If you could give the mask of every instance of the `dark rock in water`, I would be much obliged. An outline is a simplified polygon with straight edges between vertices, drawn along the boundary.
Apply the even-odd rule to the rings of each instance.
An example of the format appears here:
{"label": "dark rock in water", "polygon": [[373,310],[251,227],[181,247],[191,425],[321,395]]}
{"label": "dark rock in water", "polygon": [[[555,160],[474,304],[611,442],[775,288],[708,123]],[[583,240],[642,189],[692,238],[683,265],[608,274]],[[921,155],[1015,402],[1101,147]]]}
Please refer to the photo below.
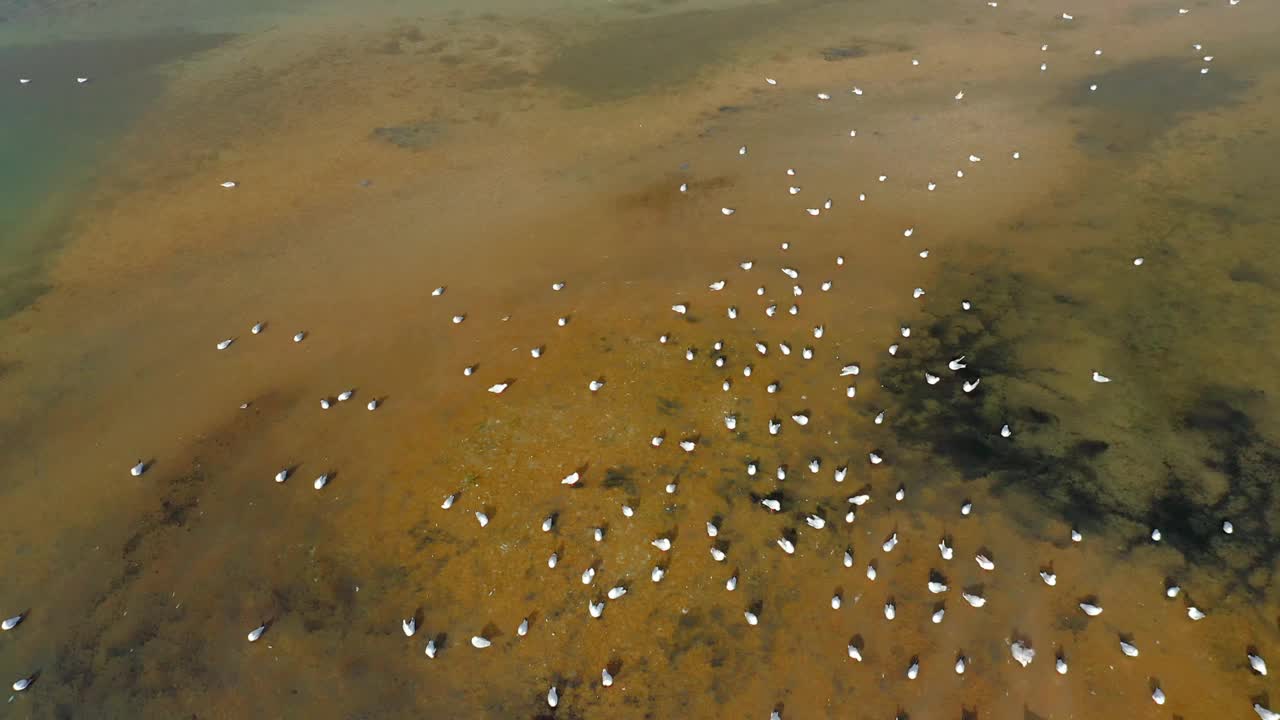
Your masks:
{"label": "dark rock in water", "polygon": [[861,46],[854,46],[850,47],[842,47],[826,48],[820,52],[824,60],[831,62],[839,61],[863,57],[867,54],[867,50]]}
{"label": "dark rock in water", "polygon": [[372,133],[373,137],[389,142],[401,148],[415,150],[429,147],[442,135],[444,128],[443,123],[432,120],[409,123],[404,125],[375,128]]}

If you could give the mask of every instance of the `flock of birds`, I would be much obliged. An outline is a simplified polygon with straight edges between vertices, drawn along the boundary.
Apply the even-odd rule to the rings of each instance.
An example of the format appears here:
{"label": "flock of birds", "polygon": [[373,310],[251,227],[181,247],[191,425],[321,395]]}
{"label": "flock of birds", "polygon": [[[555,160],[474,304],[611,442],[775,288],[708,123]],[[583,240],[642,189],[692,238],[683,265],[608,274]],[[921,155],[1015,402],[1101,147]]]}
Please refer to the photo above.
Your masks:
{"label": "flock of birds", "polygon": [[[722,392],[732,392],[731,365],[745,380],[753,377],[752,350],[760,357],[797,355],[808,362],[822,354],[814,346],[827,334],[824,324],[816,324],[810,330],[813,342],[797,349],[786,339],[771,343],[758,340],[743,348],[743,357],[732,358],[724,340],[713,341],[709,356],[714,367],[726,373],[720,384]],[[935,387],[950,378],[959,381],[961,403],[983,382],[961,349],[942,371],[925,371],[919,381]],[[798,269],[785,263],[778,268],[791,284],[786,301],[764,300],[763,315],[768,318],[799,315],[799,303],[806,291]],[[624,581],[586,600],[589,618],[602,618],[608,603],[619,601],[634,590]],[[675,548],[675,538],[662,534],[649,542],[659,555],[649,575],[651,583],[663,583],[669,566],[660,559]],[[1012,660],[1025,669],[1035,661],[1038,652],[1028,638],[1019,637],[1006,641]],[[880,561],[909,539],[894,531],[878,545],[883,557],[867,561],[864,573],[869,582],[876,580]],[[847,496],[846,526],[855,522],[858,514],[876,500],[869,484]],[[722,522],[712,518],[704,524],[712,562],[723,565],[728,559],[727,547],[717,542]],[[831,371],[837,378],[848,378],[844,397],[856,398],[859,363],[838,361]],[[947,577],[935,569],[923,581],[930,594],[943,599],[953,591]],[[785,556],[795,555],[800,536],[796,529],[784,528],[774,542]],[[821,532],[831,523],[821,513],[799,508],[796,516],[810,529]],[[1095,594],[1078,597],[1078,611],[1090,618],[1103,614],[1104,608]],[[977,610],[989,604],[979,585],[958,592],[964,603]],[[758,505],[773,516],[784,512],[782,493],[769,493],[758,498]],[[1251,672],[1266,676],[1269,668],[1260,652],[1251,646],[1244,652]],[[913,328],[902,324],[886,348],[891,357],[913,337]],[[994,554],[980,547],[972,557],[982,573],[996,573]],[[757,603],[743,608],[743,622],[752,628],[768,620]],[[328,410],[355,397],[353,388],[320,399],[321,410]],[[1125,636],[1118,639],[1118,652],[1129,659],[1141,656],[1135,639]],[[957,551],[946,534],[936,542],[942,562],[953,562]],[[844,647],[849,659],[861,663],[866,649],[857,638]],[[677,441],[682,452],[696,453],[702,436],[693,433]],[[1045,586],[1057,587],[1060,580],[1050,564],[1037,570]],[[589,481],[584,471],[574,471],[558,481],[564,486],[579,486]],[[737,414],[729,413],[717,419],[731,433],[737,433],[743,422]],[[1053,663],[1055,673],[1066,675],[1070,669],[1065,652],[1056,650]],[[767,419],[767,434],[778,437],[783,431],[785,419],[773,415]],[[899,610],[891,595],[881,607],[885,621],[894,622]],[[596,586],[597,567],[594,563],[583,570],[579,579],[584,586]],[[0,621],[0,631],[14,631],[23,624],[25,613]],[[732,283],[723,276],[707,284],[712,296],[726,291]],[[1280,720],[1280,714],[1256,702],[1252,707],[1262,720]],[[811,421],[810,412],[800,409],[788,416],[795,425],[805,428]],[[470,645],[481,652],[493,644],[482,632],[470,636]],[[749,460],[743,470],[749,478],[765,477],[759,460]],[[400,626],[404,636],[413,637],[420,631],[415,618],[404,618]],[[254,644],[268,632],[269,623],[261,623],[248,632],[247,641]],[[545,703],[555,709],[560,703],[560,689],[553,683],[546,692]],[[952,668],[957,675],[965,673],[972,660],[959,651]],[[832,209],[833,201],[829,198],[814,207],[805,207],[805,213],[814,217]],[[786,170],[788,195],[800,195],[794,167]],[[434,638],[425,643],[424,654],[435,659],[445,648]],[[1163,688],[1152,682],[1151,701],[1163,706],[1169,698]],[[29,690],[36,677],[26,675],[11,684],[15,693]],[[832,469],[833,482],[843,484],[850,470],[846,462]],[[1206,612],[1188,601],[1185,612],[1192,622],[1206,618]],[[866,456],[870,466],[879,466],[887,460],[879,449],[868,449]],[[918,678],[922,669],[916,656],[903,671],[910,681]],[[509,379],[488,385],[488,393],[503,394],[515,382]],[[930,616],[930,623],[941,624],[946,614],[945,603],[939,602]],[[888,495],[895,504],[905,502],[907,487],[901,483]],[[600,671],[600,687],[609,688],[615,683],[614,675],[607,666]],[[551,515],[540,520],[542,533],[557,531],[557,516]],[[855,567],[854,549],[848,545],[840,558],[845,569]],[[459,503],[460,491],[446,496],[439,508],[447,512]],[[817,476],[825,465],[823,458],[811,457],[806,466],[811,474]],[[682,317],[690,316],[692,302],[671,304],[671,311]],[[683,348],[684,360],[692,363],[704,355],[698,347]],[[229,336],[215,343],[217,351],[231,351],[238,338]],[[587,390],[594,394],[607,389],[603,377],[588,381]],[[1101,384],[1112,383],[1112,377],[1093,369],[1088,380]],[[721,311],[733,321],[743,312],[736,304],[726,304]],[[1171,581],[1163,590],[1165,598],[1177,598],[1183,589]],[[136,478],[147,472],[149,464],[139,459],[129,471]],[[757,261],[746,259],[737,264],[737,272],[748,273],[756,269]],[[725,591],[734,592],[740,580],[736,571],[724,580]],[[830,607],[838,611],[845,602],[840,590],[830,596]],[[285,467],[274,474],[275,483],[289,481],[293,470]],[[490,524],[484,510],[474,510],[474,519],[482,529]],[[649,438],[650,447],[662,448],[667,436],[660,432]],[[994,431],[1007,440],[1013,437],[1013,428],[1007,422]],[[521,638],[531,631],[530,619],[525,617],[515,631]],[[548,569],[556,569],[562,560],[555,551],[545,560]],[[317,491],[325,488],[330,477],[326,472],[312,482]],[[973,503],[965,499],[958,512],[967,518],[974,510]],[[605,540],[606,529],[596,526],[591,532],[597,544]],[[788,477],[788,467],[780,464],[773,473],[780,482]],[[261,335],[268,327],[263,321],[251,326],[250,335]],[[776,379],[764,386],[771,396],[782,391]],[[767,299],[770,293],[763,284],[754,289],[754,296]],[[635,516],[635,508],[624,503],[620,510],[627,519]],[[541,357],[547,348],[538,345],[529,351],[533,360]],[[874,416],[876,426],[890,421],[883,409]],[[304,342],[308,333],[302,329],[291,336],[294,343]],[[675,344],[671,334],[662,334],[657,341],[665,346]],[[818,286],[823,293],[832,291],[833,281],[824,279]],[[450,317],[454,325],[462,324],[468,316],[464,312]],[[910,290],[916,301],[928,294],[923,287]],[[473,376],[479,368],[473,364],[462,369],[465,377]],[[219,184],[225,189],[237,189],[239,181],[227,180]],[[1223,520],[1222,533],[1234,534],[1231,520]],[[726,205],[719,212],[729,218],[739,211]],[[1079,544],[1084,536],[1073,528],[1069,538]],[[667,495],[677,492],[674,480],[664,485]],[[1207,73],[1211,55],[1203,55],[1202,75]],[[365,404],[371,412],[381,404],[376,397]],[[904,239],[915,236],[914,226],[902,230]],[[1149,536],[1154,543],[1162,540],[1158,527]],[[443,285],[431,293],[434,298],[447,294]],[[968,155],[970,165],[983,162],[979,155]],[[960,309],[970,311],[974,303],[963,299]],[[781,720],[781,709],[773,709],[770,720]],[[565,291],[566,283],[553,283],[552,291]],[[823,103],[833,97],[824,91],[816,96]],[[928,258],[931,252],[926,247],[918,251],[919,258]],[[691,193],[689,183],[679,185],[679,193]],[[557,326],[567,326],[568,316],[557,317]],[[862,97],[864,89],[854,86],[850,93]],[[1072,22],[1074,15],[1063,12],[1061,21]],[[931,179],[926,190],[935,191],[939,185]],[[964,101],[964,91],[954,94],[954,101]],[[1135,257],[1132,265],[1143,266],[1144,258]],[[764,82],[777,87],[777,79],[769,77]],[[844,257],[835,257],[836,267],[844,265]],[[738,155],[747,156],[747,146],[739,147]],[[23,76],[18,82],[26,86],[32,80]],[[954,171],[957,178],[966,177],[963,169]],[[789,242],[780,244],[784,253],[791,248]],[[88,83],[88,78],[76,77],[76,83]],[[1017,161],[1022,153],[1015,151],[1010,156]],[[866,193],[859,193],[858,201],[866,201]],[[1227,0],[1234,7],[1240,0]]]}

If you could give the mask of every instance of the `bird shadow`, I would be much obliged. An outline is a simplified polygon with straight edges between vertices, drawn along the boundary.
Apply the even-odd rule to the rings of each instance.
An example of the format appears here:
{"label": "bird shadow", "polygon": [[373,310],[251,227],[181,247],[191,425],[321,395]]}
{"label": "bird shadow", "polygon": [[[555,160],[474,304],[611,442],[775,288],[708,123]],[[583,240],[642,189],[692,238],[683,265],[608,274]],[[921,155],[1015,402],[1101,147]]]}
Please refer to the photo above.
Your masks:
{"label": "bird shadow", "polygon": [[498,515],[496,507],[489,504],[482,505],[482,511],[488,518],[491,523]]}
{"label": "bird shadow", "polygon": [[614,657],[609,660],[605,666],[605,669],[615,678],[621,673],[624,663],[620,658]]}
{"label": "bird shadow", "polygon": [[848,644],[861,652],[865,643],[863,636],[859,633],[852,636]]}
{"label": "bird shadow", "polygon": [[1154,676],[1149,678],[1148,689],[1154,694],[1156,690],[1160,688],[1161,684],[1158,678]]}
{"label": "bird shadow", "polygon": [[505,636],[504,632],[500,630],[498,626],[492,622],[487,623],[480,633],[483,637],[492,641]]}
{"label": "bird shadow", "polygon": [[985,557],[989,560],[991,560],[994,564],[995,558],[988,547],[982,544],[977,550],[977,554]]}
{"label": "bird shadow", "polygon": [[978,720],[979,716],[979,711],[976,705],[971,708],[962,705],[961,710],[961,720]]}
{"label": "bird shadow", "polygon": [[415,609],[411,615],[411,617],[416,627],[421,628],[425,621],[425,610],[423,606],[419,605]]}
{"label": "bird shadow", "polygon": [[436,634],[434,638],[431,638],[435,644],[437,653],[441,652],[446,648],[448,641],[448,632],[441,632]]}

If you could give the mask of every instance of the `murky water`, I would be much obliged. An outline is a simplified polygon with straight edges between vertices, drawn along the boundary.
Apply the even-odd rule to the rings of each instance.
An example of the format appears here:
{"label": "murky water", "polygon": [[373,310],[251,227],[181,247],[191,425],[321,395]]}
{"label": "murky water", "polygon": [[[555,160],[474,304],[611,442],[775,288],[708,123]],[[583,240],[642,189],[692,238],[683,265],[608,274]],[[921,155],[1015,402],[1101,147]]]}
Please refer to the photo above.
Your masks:
{"label": "murky water", "polygon": [[[1280,422],[1277,170],[1280,11],[1265,3],[1078,2],[1073,7],[902,2],[376,3],[170,4],[0,3],[0,221],[0,539],[5,547],[0,615],[26,617],[0,638],[0,678],[35,680],[0,708],[9,717],[684,717],[1249,718],[1280,701],[1247,657],[1280,658],[1280,609],[1273,581],[1280,544]],[[1015,641],[1036,650],[1025,669],[1010,654]]]}

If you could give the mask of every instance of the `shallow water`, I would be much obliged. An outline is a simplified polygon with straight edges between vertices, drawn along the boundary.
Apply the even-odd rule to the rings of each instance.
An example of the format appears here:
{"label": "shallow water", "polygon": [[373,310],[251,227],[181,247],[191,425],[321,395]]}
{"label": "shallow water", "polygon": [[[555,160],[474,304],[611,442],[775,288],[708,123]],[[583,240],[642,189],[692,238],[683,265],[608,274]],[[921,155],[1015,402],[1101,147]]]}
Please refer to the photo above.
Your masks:
{"label": "shallow water", "polygon": [[[545,3],[534,6],[298,3],[0,7],[3,120],[5,167],[4,309],[0,323],[2,615],[30,614],[0,639],[0,673],[37,679],[0,711],[18,717],[769,717],[1000,718],[1253,717],[1253,702],[1275,707],[1269,679],[1249,671],[1247,648],[1277,658],[1280,430],[1277,391],[1276,124],[1280,11],[1254,1],[1192,5],[1087,1],[1071,9],[931,3]],[[619,583],[630,589],[593,620],[585,607]],[[1037,650],[1026,669],[1010,657],[1014,639]],[[846,524],[847,498],[865,489],[872,497]],[[318,402],[351,387],[354,399],[322,411]],[[412,614],[421,629],[406,639],[397,623]],[[984,594],[986,607],[968,607],[960,590]],[[950,587],[941,595],[925,588],[934,572]],[[1105,608],[1096,618],[1077,609],[1086,598]]]}

